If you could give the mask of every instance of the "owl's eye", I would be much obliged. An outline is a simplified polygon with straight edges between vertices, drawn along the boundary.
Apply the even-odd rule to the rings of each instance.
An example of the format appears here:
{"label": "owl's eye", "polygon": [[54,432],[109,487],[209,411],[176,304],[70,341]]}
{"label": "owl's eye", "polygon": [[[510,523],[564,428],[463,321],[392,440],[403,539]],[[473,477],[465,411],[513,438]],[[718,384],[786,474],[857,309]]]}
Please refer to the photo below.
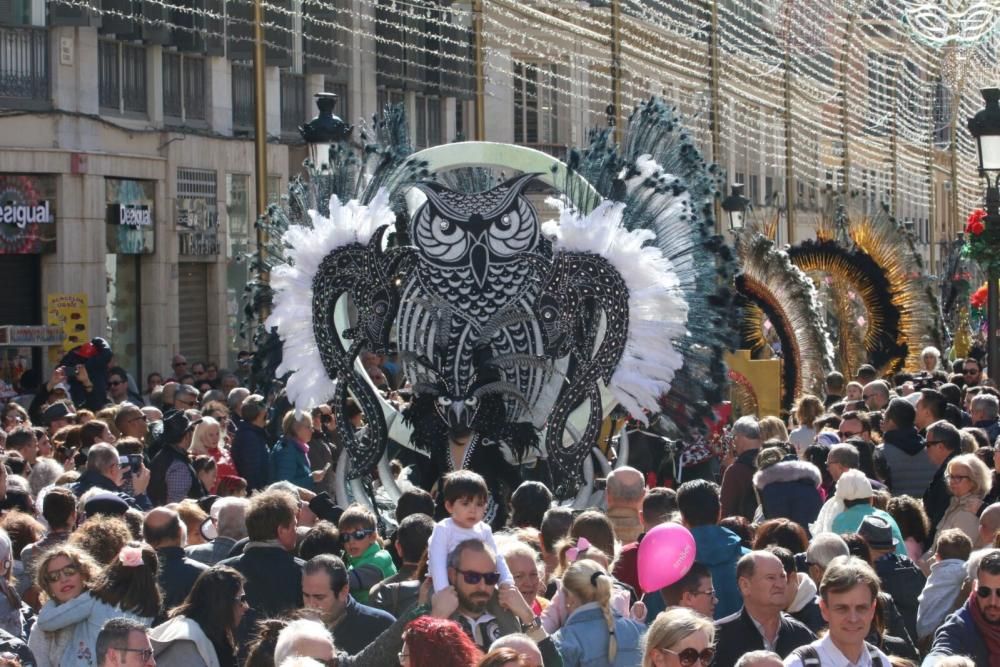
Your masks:
{"label": "owl's eye", "polygon": [[377,302],[374,307],[376,314],[380,315],[384,315],[387,311],[387,304],[384,302]]}
{"label": "owl's eye", "polygon": [[473,408],[477,406],[479,402],[478,397],[473,396],[466,398],[464,402],[467,407]]}
{"label": "owl's eye", "polygon": [[451,399],[445,396],[439,396],[437,399],[437,403],[441,408],[446,408],[450,407],[452,403]]}

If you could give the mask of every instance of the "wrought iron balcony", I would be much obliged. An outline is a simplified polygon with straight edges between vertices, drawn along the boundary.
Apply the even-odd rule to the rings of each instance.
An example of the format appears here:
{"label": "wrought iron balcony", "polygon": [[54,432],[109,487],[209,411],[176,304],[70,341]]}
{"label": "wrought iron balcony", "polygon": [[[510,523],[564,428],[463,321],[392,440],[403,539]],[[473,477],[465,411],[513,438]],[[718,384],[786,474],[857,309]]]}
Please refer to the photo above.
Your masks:
{"label": "wrought iron balcony", "polygon": [[48,31],[45,27],[25,26],[0,26],[0,107],[43,108],[50,106]]}

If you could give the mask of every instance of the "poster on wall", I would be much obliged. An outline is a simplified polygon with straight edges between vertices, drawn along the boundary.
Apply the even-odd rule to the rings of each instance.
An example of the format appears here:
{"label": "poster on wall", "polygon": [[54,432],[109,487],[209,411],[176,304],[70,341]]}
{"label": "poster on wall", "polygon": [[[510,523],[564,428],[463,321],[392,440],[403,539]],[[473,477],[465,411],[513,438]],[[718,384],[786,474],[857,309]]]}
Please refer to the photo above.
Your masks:
{"label": "poster on wall", "polygon": [[47,323],[51,326],[59,327],[64,331],[65,337],[61,346],[54,346],[49,349],[49,358],[51,363],[56,364],[63,354],[74,347],[91,340],[88,332],[87,293],[54,293],[47,296]]}
{"label": "poster on wall", "polygon": [[154,181],[106,178],[106,228],[107,252],[113,254],[152,254],[155,249],[155,222],[154,207],[155,185]]}
{"label": "poster on wall", "polygon": [[50,253],[55,251],[56,236],[55,213],[55,178],[51,176],[0,174],[0,255]]}

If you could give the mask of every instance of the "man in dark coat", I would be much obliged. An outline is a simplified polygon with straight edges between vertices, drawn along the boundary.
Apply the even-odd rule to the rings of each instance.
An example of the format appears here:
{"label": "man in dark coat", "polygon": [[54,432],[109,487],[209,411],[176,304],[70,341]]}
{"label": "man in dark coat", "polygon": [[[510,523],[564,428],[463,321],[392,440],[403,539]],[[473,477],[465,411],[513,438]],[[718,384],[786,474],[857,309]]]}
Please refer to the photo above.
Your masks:
{"label": "man in dark coat", "polygon": [[162,447],[153,459],[150,466],[151,478],[149,492],[151,500],[157,505],[164,505],[188,498],[197,499],[208,495],[197,474],[193,469],[188,451],[191,447],[194,427],[202,420],[190,421],[182,411],[177,411],[164,419],[161,439]]}
{"label": "man in dark coat", "polygon": [[936,468],[930,483],[922,497],[924,507],[930,522],[930,528],[925,545],[926,549],[932,545],[938,523],[941,521],[950,503],[952,497],[945,479],[945,474],[949,461],[961,453],[961,435],[957,428],[945,420],[940,420],[927,427],[926,450],[929,460]]}
{"label": "man in dark coat", "polygon": [[732,428],[733,443],[736,459],[723,473],[721,486],[722,517],[741,515],[749,521],[753,521],[758,504],[753,484],[753,476],[756,471],[755,459],[761,445],[759,423],[753,417],[745,416],[736,421]]}
{"label": "man in dark coat", "polygon": [[1000,582],[1000,551],[995,550],[983,556],[974,584],[972,595],[965,605],[951,615],[937,631],[930,651],[923,663],[923,667],[934,667],[946,656],[958,655],[970,657],[976,665],[991,665],[991,656],[1000,655]]}
{"label": "man in dark coat", "polygon": [[117,451],[113,446],[102,443],[92,445],[87,455],[86,469],[79,479],[70,488],[78,498],[92,488],[99,488],[115,494],[132,507],[144,511],[151,509],[153,505],[145,493],[151,477],[150,471],[142,465],[138,474],[133,475],[133,489],[137,495],[133,497],[121,491],[123,472],[120,458]]}
{"label": "man in dark coat", "polygon": [[257,495],[250,499],[246,514],[246,526],[249,540],[242,554],[222,561],[218,564],[231,566],[242,573],[246,579],[245,590],[250,607],[262,618],[280,616],[302,607],[302,568],[305,562],[293,556],[296,545],[296,534],[298,507],[297,500],[286,491],[272,490]]}
{"label": "man in dark coat", "polygon": [[712,667],[733,667],[743,654],[757,650],[770,650],[785,658],[795,649],[816,640],[816,635],[807,627],[783,611],[787,601],[787,579],[781,560],[771,553],[764,551],[756,551],[743,556],[737,564],[737,581],[745,603],[739,612],[716,621],[716,652]]}
{"label": "man in dark coat", "polygon": [[891,595],[902,617],[910,638],[917,637],[916,621],[919,597],[926,583],[926,577],[909,558],[896,553],[896,540],[893,536],[891,526],[881,517],[873,515],[864,517],[857,533],[868,543],[874,568],[882,583],[882,590]]}
{"label": "man in dark coat", "polygon": [[186,557],[183,548],[184,544],[181,520],[177,512],[168,508],[158,507],[149,512],[146,516],[143,525],[143,534],[145,541],[151,545],[157,553],[159,564],[158,580],[163,593],[163,601],[162,612],[164,613],[183,602],[200,574],[209,568],[205,565]]}
{"label": "man in dark coat", "polygon": [[241,408],[242,422],[237,429],[232,446],[232,458],[239,475],[247,481],[248,493],[264,488],[268,482],[268,437],[264,427],[266,420],[266,405],[264,397],[254,394],[246,398]]}

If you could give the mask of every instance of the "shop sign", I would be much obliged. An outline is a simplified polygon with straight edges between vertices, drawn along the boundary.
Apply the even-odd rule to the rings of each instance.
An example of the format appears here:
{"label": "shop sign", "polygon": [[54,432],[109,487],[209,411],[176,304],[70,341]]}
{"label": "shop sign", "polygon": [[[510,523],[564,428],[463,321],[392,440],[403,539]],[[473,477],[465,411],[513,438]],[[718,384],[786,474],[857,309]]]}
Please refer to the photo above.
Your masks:
{"label": "shop sign", "polygon": [[56,230],[55,219],[55,178],[50,176],[0,174],[0,254],[39,254],[55,251]]}
{"label": "shop sign", "polygon": [[106,183],[106,199],[107,203],[106,222],[107,251],[112,254],[150,254],[154,252],[155,241],[153,200],[155,191],[155,183],[151,181],[140,181],[128,179],[117,179],[107,178]]}
{"label": "shop sign", "polygon": [[67,352],[77,346],[90,340],[88,332],[87,293],[52,293],[47,296],[47,314],[48,324],[61,330],[63,337],[61,342],[62,350],[57,352]]}
{"label": "shop sign", "polygon": [[15,346],[62,346],[65,337],[64,330],[58,326],[34,325],[9,325],[0,327],[0,345]]}

